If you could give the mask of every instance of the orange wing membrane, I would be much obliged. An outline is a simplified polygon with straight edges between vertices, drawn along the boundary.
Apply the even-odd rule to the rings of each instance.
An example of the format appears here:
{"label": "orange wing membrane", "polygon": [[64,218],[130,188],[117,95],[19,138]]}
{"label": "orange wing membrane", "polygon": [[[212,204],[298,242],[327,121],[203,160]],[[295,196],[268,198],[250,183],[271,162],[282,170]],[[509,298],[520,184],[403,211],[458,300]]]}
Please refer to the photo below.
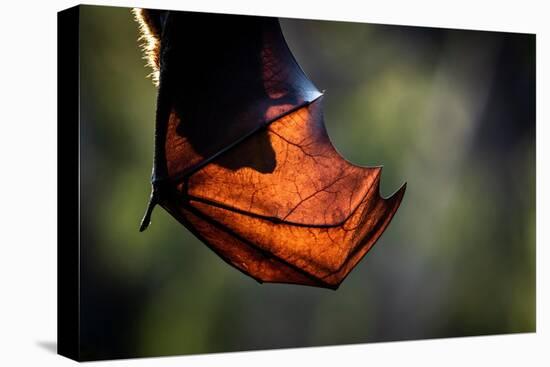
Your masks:
{"label": "orange wing membrane", "polygon": [[346,276],[371,248],[387,227],[403,198],[405,185],[389,198],[381,198],[379,193],[380,167],[361,167],[350,163],[341,157],[331,144],[325,128],[322,113],[322,94],[305,75],[293,57],[284,39],[277,18],[143,10],[137,14],[150,35],[157,37],[158,92],[152,196],[140,230],[147,228],[154,205],[159,204],[228,263],[260,282],[292,283],[336,289]]}

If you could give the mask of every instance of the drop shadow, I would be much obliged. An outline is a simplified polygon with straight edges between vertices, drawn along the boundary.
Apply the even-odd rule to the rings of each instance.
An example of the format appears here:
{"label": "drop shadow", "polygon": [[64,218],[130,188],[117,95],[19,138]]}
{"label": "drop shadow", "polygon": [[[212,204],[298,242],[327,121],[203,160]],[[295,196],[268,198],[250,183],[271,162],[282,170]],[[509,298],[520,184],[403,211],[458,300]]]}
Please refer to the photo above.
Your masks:
{"label": "drop shadow", "polygon": [[52,353],[57,354],[57,342],[53,341],[37,341],[36,344],[37,345],[47,351]]}

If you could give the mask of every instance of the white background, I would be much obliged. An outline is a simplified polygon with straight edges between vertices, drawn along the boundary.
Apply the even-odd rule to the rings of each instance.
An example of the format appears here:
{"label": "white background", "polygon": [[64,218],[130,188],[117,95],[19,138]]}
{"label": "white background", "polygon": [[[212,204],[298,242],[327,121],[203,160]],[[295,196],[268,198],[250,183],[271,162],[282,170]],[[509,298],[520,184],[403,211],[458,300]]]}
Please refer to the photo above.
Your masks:
{"label": "white background", "polygon": [[[56,12],[77,3],[67,1],[30,2],[19,0],[3,1],[1,17],[0,122],[0,194],[0,366],[64,366],[76,363],[54,354],[56,336],[56,103]],[[548,161],[549,130],[548,121],[550,49],[548,19],[549,11],[545,9],[544,1],[516,1],[511,4],[504,1],[399,1],[381,0],[372,2],[340,0],[335,2],[309,1],[208,1],[92,1],[97,4],[150,7],[339,20],[352,20],[366,22],[537,33],[537,334],[449,339],[427,341],[382,343],[362,345],[179,357],[157,358],[90,363],[108,366],[262,366],[312,364],[319,366],[333,366],[348,363],[356,365],[383,365],[462,366],[466,365],[537,366],[550,365],[550,349],[548,259],[549,227],[549,193],[543,188],[550,188]]]}

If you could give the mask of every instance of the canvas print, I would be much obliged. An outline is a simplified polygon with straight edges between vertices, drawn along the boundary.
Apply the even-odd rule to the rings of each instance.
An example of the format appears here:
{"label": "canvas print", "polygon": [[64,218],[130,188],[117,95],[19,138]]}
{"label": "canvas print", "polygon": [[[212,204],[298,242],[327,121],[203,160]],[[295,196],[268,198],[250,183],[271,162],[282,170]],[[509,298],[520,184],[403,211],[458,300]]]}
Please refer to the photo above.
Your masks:
{"label": "canvas print", "polygon": [[59,13],[59,123],[73,140],[59,139],[59,353],[78,360],[129,358],[529,332],[535,332],[535,34],[509,33],[152,9],[80,6]]}

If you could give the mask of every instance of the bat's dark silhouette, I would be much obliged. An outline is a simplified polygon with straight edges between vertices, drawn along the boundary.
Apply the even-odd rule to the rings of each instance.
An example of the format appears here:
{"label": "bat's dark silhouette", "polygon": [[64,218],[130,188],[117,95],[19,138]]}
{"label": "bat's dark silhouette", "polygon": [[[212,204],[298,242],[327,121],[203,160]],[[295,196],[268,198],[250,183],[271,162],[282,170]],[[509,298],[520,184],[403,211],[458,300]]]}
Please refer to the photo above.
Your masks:
{"label": "bat's dark silhouette", "polygon": [[146,39],[145,46],[158,88],[152,196],[140,230],[147,228],[154,205],[160,205],[231,265],[261,282],[295,283],[335,289],[382,234],[399,206],[405,190],[405,185],[387,200],[379,196],[380,167],[360,167],[347,162],[335,150],[329,140],[322,117],[322,94],[303,73],[287,46],[276,18],[135,9],[135,13]]}

